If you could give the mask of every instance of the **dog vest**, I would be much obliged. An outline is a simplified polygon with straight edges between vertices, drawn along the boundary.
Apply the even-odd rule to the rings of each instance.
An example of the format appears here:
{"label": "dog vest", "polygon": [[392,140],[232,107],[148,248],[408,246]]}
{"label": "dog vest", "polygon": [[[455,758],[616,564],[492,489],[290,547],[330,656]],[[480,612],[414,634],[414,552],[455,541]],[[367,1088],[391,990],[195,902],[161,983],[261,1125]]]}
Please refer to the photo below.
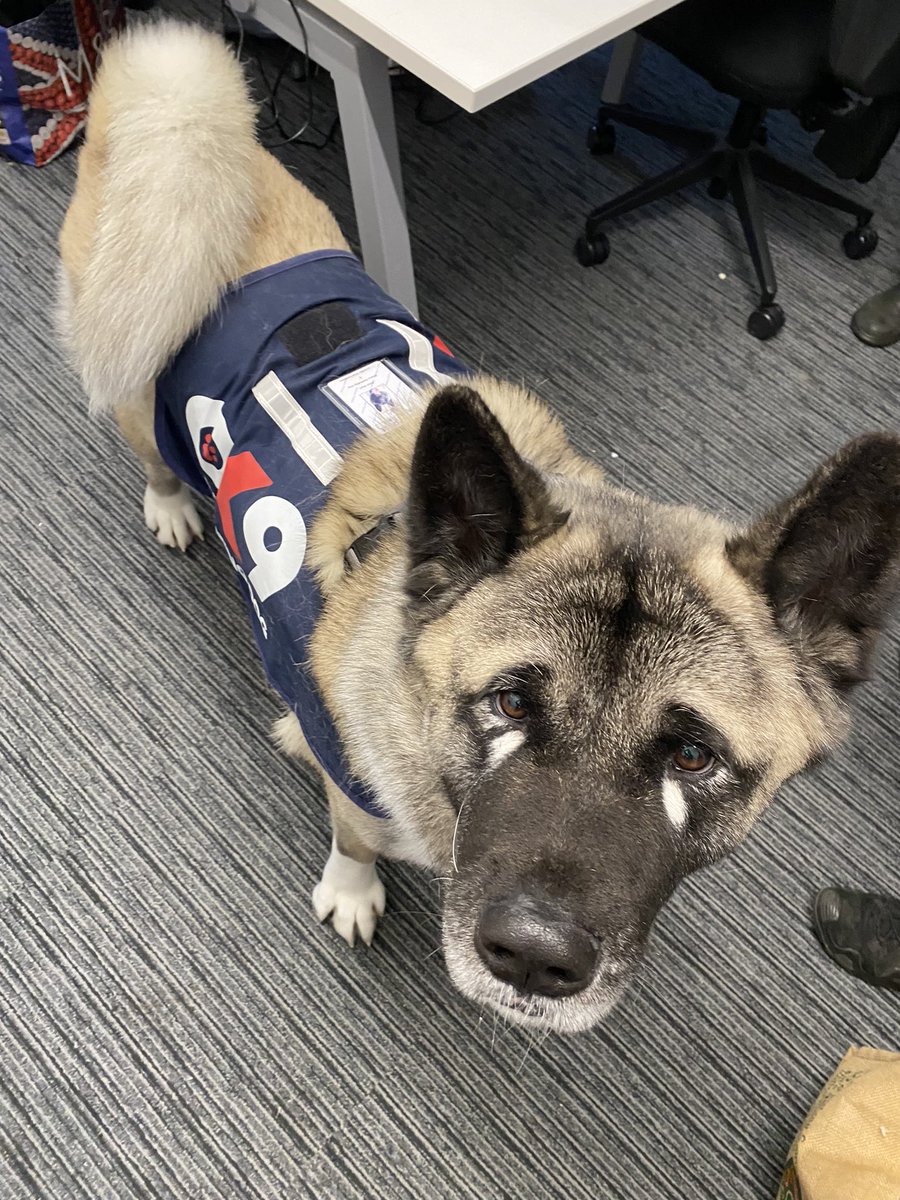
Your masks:
{"label": "dog vest", "polygon": [[372,815],[385,816],[372,793],[350,772],[337,733],[309,667],[309,642],[323,603],[313,572],[304,564],[308,528],[323,504],[348,448],[362,430],[387,428],[401,410],[416,405],[420,388],[466,374],[446,346],[367,276],[356,257],[345,251],[322,251],[301,256],[245,276],[229,288],[217,310],[182,349],[156,384],[155,435],[163,460],[185,484],[214,498],[216,529],[241,583],[267,678],[297,717],[311,750],[324,772],[352,801]]}

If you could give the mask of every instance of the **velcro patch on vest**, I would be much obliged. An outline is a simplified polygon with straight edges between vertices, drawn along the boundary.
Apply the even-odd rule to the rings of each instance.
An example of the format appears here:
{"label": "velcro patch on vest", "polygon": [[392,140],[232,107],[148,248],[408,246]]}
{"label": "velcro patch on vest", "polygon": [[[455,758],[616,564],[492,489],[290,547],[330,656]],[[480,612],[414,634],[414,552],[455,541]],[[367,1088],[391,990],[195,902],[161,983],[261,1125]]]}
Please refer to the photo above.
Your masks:
{"label": "velcro patch on vest", "polygon": [[363,331],[352,311],[344,304],[334,301],[325,303],[300,313],[278,328],[277,334],[283,344],[298,364],[302,366],[310,364],[345,345],[363,337]]}

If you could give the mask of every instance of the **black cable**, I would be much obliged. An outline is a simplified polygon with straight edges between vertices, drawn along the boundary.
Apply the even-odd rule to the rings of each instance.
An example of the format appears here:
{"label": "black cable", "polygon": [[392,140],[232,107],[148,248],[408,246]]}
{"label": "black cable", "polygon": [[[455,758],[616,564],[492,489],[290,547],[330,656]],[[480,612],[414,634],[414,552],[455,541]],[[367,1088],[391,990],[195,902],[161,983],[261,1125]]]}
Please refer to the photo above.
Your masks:
{"label": "black cable", "polygon": [[446,101],[453,106],[447,113],[434,117],[428,117],[424,115],[424,109],[427,102],[435,96],[442,99],[439,94],[430,90],[419,96],[415,107],[414,114],[416,120],[428,127],[438,126],[458,116],[462,110],[451,101]]}
{"label": "black cable", "polygon": [[[245,36],[244,25],[238,13],[234,10],[229,1],[228,8],[237,24],[239,34],[236,55],[238,62],[242,62],[242,55]],[[223,28],[224,30],[226,0],[221,0]]]}
{"label": "black cable", "polygon": [[275,127],[284,136],[277,100],[278,90],[289,62],[295,52],[293,47],[287,43],[284,54],[273,84],[269,84],[267,72],[259,55],[254,55],[254,61],[267,93],[263,103],[271,109],[272,119],[264,123],[258,122],[257,126],[258,132],[262,133]]}
{"label": "black cable", "polygon": [[[391,71],[394,89],[399,92],[410,93],[417,97],[414,109],[414,119],[429,127],[440,125],[458,116],[463,112],[462,108],[425,83],[402,68],[396,68]],[[426,116],[425,110],[430,101],[436,101],[450,106],[448,111],[436,116]]]}
{"label": "black cable", "polygon": [[264,148],[269,150],[292,144],[299,144],[322,150],[332,142],[338,124],[338,117],[334,119],[330,128],[325,134],[319,134],[319,141],[313,141],[302,137],[312,126],[315,107],[315,100],[312,83],[312,75],[307,32],[295,0],[288,0],[298,24],[303,42],[304,50],[305,78],[307,98],[307,118],[294,134],[277,142],[264,144]]}
{"label": "black cable", "polygon": [[[243,51],[245,40],[245,28],[240,15],[232,6],[229,0],[220,0],[221,16],[224,37],[229,38],[234,35],[225,29],[227,8],[238,27],[238,39],[235,55],[241,65],[245,67],[249,65],[248,61],[243,58]],[[258,129],[266,129],[278,123],[278,116],[275,92],[268,84],[268,80],[261,61],[257,54],[253,54],[252,58],[265,85],[268,95],[261,103],[269,105],[273,111],[273,119],[264,126],[258,124]],[[286,49],[285,64],[292,48],[288,45]],[[280,72],[276,82],[276,89],[280,76]]]}
{"label": "black cable", "polygon": [[[269,83],[268,76],[258,55],[252,55],[266,93],[263,103],[271,109],[272,120],[258,126],[260,133],[276,127],[282,136],[280,140],[268,143],[261,142],[264,148],[270,150],[294,144],[322,150],[332,142],[339,124],[339,118],[335,117],[327,131],[322,135],[313,125],[315,104],[308,36],[300,13],[294,0],[289,0],[300,30],[303,43],[304,77],[306,88],[307,115],[305,120],[293,134],[286,135],[278,105],[278,93],[295,48],[288,44],[273,83]],[[224,29],[226,6],[238,27],[238,42],[236,53],[243,66],[242,56],[245,40],[245,30],[243,22],[229,0],[221,0],[222,18]],[[318,140],[303,137],[308,129],[318,134]]]}
{"label": "black cable", "polygon": [[[257,126],[260,133],[276,128],[282,136],[280,140],[262,144],[265,149],[272,150],[288,145],[297,144],[319,150],[326,148],[334,139],[339,123],[339,117],[335,117],[327,131],[323,134],[313,128],[315,105],[312,70],[307,32],[295,0],[289,0],[303,40],[304,80],[306,86],[307,118],[292,135],[285,134],[278,105],[278,94],[291,58],[298,51],[287,43],[282,61],[271,84],[260,57],[254,53],[253,58],[266,93],[263,103],[271,109],[272,119]],[[449,111],[436,116],[426,116],[426,106],[431,99],[443,99],[437,92],[401,71],[398,81],[400,90],[418,92],[414,113],[415,120],[428,127],[438,126],[458,116],[462,110],[454,103]],[[242,20],[231,4],[231,0],[221,0],[223,26],[227,7],[238,26],[238,43],[236,53],[240,62],[245,40],[245,30]],[[310,128],[318,134],[318,141],[303,136]]]}

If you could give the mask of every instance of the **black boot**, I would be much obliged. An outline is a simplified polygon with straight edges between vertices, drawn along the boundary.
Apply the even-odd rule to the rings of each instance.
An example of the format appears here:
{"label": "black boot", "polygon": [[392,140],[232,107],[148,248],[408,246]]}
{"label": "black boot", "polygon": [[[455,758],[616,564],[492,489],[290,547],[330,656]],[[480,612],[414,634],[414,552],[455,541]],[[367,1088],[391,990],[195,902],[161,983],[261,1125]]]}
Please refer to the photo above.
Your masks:
{"label": "black boot", "polygon": [[887,347],[900,339],[900,284],[884,292],[871,298],[859,308],[852,318],[851,327],[858,338],[870,346]]}
{"label": "black boot", "polygon": [[819,892],[814,901],[814,928],[825,950],[842,968],[871,984],[900,990],[900,900],[887,896],[830,887]]}

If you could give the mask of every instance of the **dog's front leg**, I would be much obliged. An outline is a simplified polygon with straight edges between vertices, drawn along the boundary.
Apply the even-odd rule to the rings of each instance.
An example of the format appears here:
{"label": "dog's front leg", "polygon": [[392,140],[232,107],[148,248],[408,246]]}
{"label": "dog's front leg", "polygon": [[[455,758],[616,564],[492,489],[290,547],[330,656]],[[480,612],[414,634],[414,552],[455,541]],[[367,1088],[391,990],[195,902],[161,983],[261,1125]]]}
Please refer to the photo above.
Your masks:
{"label": "dog's front leg", "polygon": [[375,867],[379,838],[374,828],[367,834],[368,824],[379,820],[361,812],[322,772],[308,745],[296,716],[289,711],[274,724],[273,733],[274,741],[285,754],[298,758],[320,771],[328,798],[333,830],[332,850],[312,897],[314,911],[321,922],[330,919],[336,931],[352,946],[358,935],[367,944],[371,944],[377,921],[385,910],[385,891]]}
{"label": "dog's front leg", "polygon": [[312,897],[314,910],[320,921],[330,919],[335,930],[352,946],[358,935],[368,946],[372,942],[377,920],[385,911],[385,890],[375,866],[377,856],[360,835],[358,828],[360,817],[367,819],[330,781],[326,781],[333,832],[332,850]]}

